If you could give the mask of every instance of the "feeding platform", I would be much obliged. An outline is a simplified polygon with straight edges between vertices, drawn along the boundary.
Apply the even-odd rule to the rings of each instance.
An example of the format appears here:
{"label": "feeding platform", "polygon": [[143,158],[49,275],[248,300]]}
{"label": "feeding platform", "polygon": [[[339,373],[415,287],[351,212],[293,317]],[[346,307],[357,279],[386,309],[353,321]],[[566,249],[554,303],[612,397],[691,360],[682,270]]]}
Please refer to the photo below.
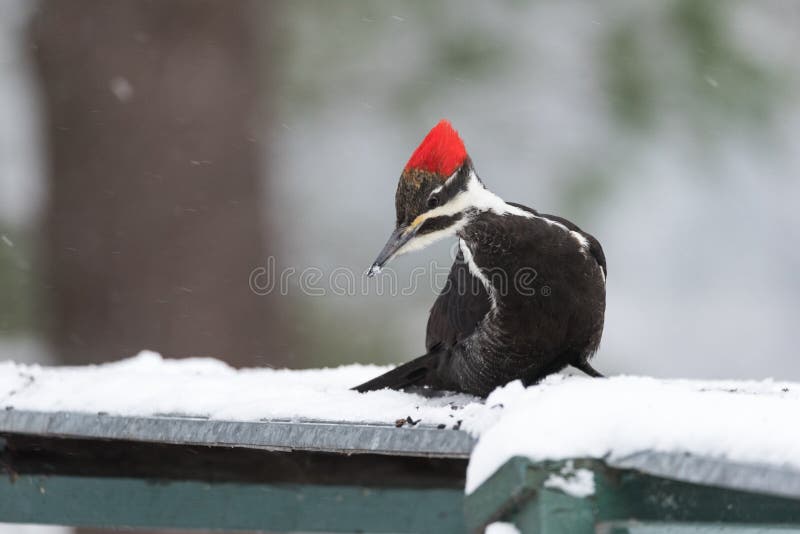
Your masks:
{"label": "feeding platform", "polygon": [[0,482],[0,522],[46,523],[91,526],[159,527],[293,531],[464,532],[463,502],[465,470],[473,440],[463,431],[340,423],[215,421],[178,417],[128,417],[66,413],[47,413],[10,410],[0,413],[0,440],[5,477]]}
{"label": "feeding platform", "polygon": [[532,389],[510,384],[483,402],[464,396],[429,398],[389,391],[359,395],[346,388],[382,370],[362,367],[312,371],[234,370],[214,360],[166,361],[150,353],[131,360],[90,368],[44,368],[0,362],[0,521],[108,527],[328,532],[482,532],[487,525],[504,522],[523,532],[725,532],[780,531],[800,527],[800,431],[788,415],[798,413],[800,385],[765,382],[693,382],[624,377],[602,380],[554,378]]}

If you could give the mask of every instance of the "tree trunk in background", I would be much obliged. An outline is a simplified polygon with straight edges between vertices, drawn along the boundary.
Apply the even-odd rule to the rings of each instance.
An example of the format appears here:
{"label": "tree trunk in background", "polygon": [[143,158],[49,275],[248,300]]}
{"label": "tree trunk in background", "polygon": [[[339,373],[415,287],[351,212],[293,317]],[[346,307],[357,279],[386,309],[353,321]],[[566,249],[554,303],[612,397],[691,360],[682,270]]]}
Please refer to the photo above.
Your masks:
{"label": "tree trunk in background", "polygon": [[286,365],[286,329],[277,324],[281,315],[275,298],[257,296],[249,290],[249,275],[273,250],[267,250],[261,206],[262,153],[258,141],[258,75],[255,4],[241,1],[52,0],[44,2],[34,21],[33,32],[44,100],[50,169],[46,256],[50,273],[54,349],[62,361],[73,364],[103,361],[131,355],[146,347],[170,356],[216,355],[236,365]]}

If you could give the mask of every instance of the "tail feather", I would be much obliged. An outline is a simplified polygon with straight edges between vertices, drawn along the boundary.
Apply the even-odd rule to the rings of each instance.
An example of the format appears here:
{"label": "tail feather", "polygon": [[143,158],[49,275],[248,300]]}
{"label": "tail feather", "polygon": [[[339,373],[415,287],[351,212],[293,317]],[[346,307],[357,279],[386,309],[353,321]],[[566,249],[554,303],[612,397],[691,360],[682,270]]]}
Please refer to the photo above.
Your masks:
{"label": "tail feather", "polygon": [[586,374],[591,377],[600,378],[605,378],[605,376],[591,366],[588,361],[584,361],[577,364],[571,364],[576,368],[580,370]]}
{"label": "tail feather", "polygon": [[426,385],[433,371],[436,367],[436,363],[438,354],[434,353],[428,353],[411,361],[401,365],[390,371],[359,385],[352,388],[354,391],[363,392],[378,390],[386,388],[401,390],[413,386],[419,386]]}

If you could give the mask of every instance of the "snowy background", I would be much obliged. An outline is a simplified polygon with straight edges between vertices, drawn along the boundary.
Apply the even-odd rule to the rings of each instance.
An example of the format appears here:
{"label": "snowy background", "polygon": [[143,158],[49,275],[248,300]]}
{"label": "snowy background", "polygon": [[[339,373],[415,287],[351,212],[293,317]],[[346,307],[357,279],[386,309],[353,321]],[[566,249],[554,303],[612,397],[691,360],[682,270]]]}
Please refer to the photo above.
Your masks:
{"label": "snowy background", "polygon": [[[796,357],[800,256],[800,107],[799,8],[794,2],[704,2],[673,0],[659,3],[511,2],[473,3],[281,2],[268,9],[238,3],[254,36],[252,74],[258,81],[258,111],[251,124],[258,151],[262,236],[281,269],[320,268],[325,289],[329,274],[342,267],[360,275],[373,259],[393,226],[393,192],[403,164],[426,131],[442,116],[457,126],[484,181],[502,197],[570,218],[600,238],[609,261],[607,324],[596,366],[605,372],[665,377],[800,380],[800,358]],[[115,242],[115,229],[87,216],[67,252],[86,262],[67,274],[51,259],[64,244],[53,238],[49,219],[57,185],[70,180],[49,153],[56,128],[43,99],[42,60],[67,60],[48,52],[34,30],[46,4],[1,0],[0,15],[0,359],[80,363],[67,356],[84,351],[112,361],[151,347],[171,356],[206,355],[235,360],[236,365],[308,367],[346,363],[399,362],[422,352],[425,322],[436,288],[424,283],[410,294],[376,295],[374,289],[345,296],[307,294],[296,280],[266,307],[281,313],[218,325],[207,310],[164,306],[166,302],[186,302],[214,284],[217,266],[203,260],[147,262],[146,254],[128,262],[131,271],[148,271],[153,286],[169,272],[170,285],[161,296],[130,281],[88,255],[99,247],[126,256],[125,242]],[[115,70],[95,86],[99,114],[111,105],[142,105],[144,88],[128,58],[106,46],[107,35],[92,25],[92,2],[86,2],[80,36],[90,43],[88,59],[108,54]],[[450,243],[396,261],[399,280],[407,279],[415,266],[448,265]],[[226,243],[256,249],[252,236],[223,226],[238,213],[232,209],[204,217],[202,232],[218,226]],[[212,344],[218,338],[251,339],[280,319],[280,343],[259,350]],[[144,14],[117,16],[123,37],[154,48]],[[164,331],[197,333],[198,344],[164,342],[133,327],[142,317]],[[113,177],[125,167],[92,158],[106,147],[87,148],[86,171]],[[146,195],[131,200],[134,223],[148,221],[153,211]],[[124,130],[99,121],[95,126],[114,143],[125,145]],[[220,154],[188,154],[187,167],[214,166]],[[202,102],[197,113],[213,119],[221,103],[214,99]],[[82,294],[103,284],[103,308]],[[202,41],[224,51],[226,36],[211,33]],[[135,303],[137,318],[124,315],[139,292],[151,300]],[[196,130],[215,146],[213,122]],[[237,177],[220,164],[219,187]],[[69,322],[77,313],[89,317],[77,332]],[[103,193],[111,200],[118,187],[110,177]],[[246,289],[248,268],[230,283]],[[169,236],[170,220],[157,233]],[[67,73],[57,86],[70,87]],[[114,323],[101,322],[116,311]]]}

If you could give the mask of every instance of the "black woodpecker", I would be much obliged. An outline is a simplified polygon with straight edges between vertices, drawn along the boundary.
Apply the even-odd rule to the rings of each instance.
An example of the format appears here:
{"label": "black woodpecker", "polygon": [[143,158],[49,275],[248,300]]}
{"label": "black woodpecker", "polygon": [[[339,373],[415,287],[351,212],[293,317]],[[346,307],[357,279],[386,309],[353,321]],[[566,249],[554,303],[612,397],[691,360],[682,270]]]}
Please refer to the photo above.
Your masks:
{"label": "black woodpecker", "polygon": [[562,217],[544,214],[523,205],[506,202],[486,188],[478,176],[460,138],[449,122],[442,120],[427,135],[405,166],[396,193],[396,228],[368,272],[371,277],[396,256],[422,247],[451,235],[459,239],[459,250],[445,287],[433,305],[427,325],[426,354],[354,388],[361,392],[386,388],[455,391],[484,397],[497,387],[519,378],[527,386],[571,365],[591,376],[602,376],[588,362],[599,346],[603,330],[605,305],[606,261],[599,241]]}

